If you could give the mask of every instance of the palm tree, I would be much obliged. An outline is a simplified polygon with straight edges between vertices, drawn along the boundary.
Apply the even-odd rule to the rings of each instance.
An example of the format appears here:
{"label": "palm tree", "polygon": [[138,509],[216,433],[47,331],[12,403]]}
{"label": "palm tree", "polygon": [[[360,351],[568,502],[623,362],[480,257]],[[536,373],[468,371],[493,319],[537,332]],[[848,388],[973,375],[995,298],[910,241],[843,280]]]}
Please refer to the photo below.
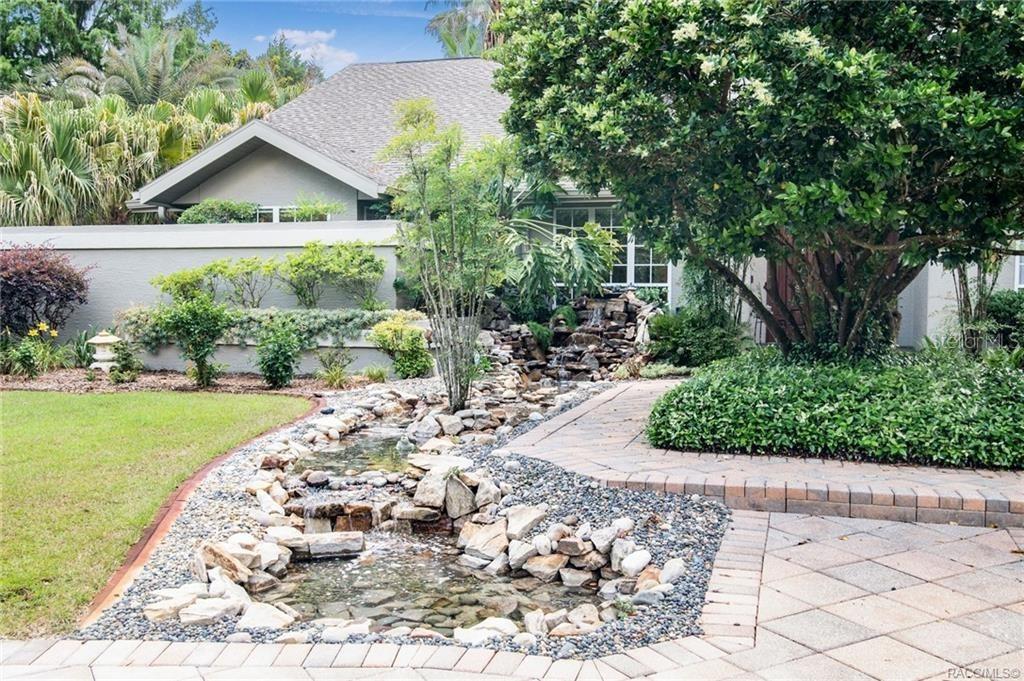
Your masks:
{"label": "palm tree", "polygon": [[448,8],[434,16],[428,23],[426,31],[440,41],[447,57],[481,56],[485,51],[494,47],[498,40],[489,26],[500,10],[500,0],[428,0],[426,8],[442,6]]}
{"label": "palm tree", "polygon": [[91,202],[97,195],[94,164],[83,136],[83,122],[77,112],[68,105],[46,107],[36,94],[18,94],[0,100],[0,225],[72,224],[81,213],[81,207]]}
{"label": "palm tree", "polygon": [[178,62],[174,59],[180,36],[175,30],[166,31],[158,27],[145,28],[139,35],[130,35],[122,28],[119,33],[119,48],[109,47],[103,61],[103,69],[106,75],[104,91],[119,94],[131,105],[138,106],[164,101],[178,103],[194,90],[206,85],[228,86],[233,82],[232,71],[222,52],[196,53]]}

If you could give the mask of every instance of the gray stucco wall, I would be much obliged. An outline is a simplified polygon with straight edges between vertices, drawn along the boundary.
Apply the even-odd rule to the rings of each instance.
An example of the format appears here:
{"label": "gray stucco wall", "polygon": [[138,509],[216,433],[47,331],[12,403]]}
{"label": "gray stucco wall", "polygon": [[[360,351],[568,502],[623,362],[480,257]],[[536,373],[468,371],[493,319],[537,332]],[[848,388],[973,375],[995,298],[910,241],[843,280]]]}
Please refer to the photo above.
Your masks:
{"label": "gray stucco wall", "polygon": [[[90,267],[88,303],[74,312],[62,332],[64,337],[83,329],[110,327],[119,311],[138,305],[152,305],[163,297],[149,282],[156,276],[198,266],[223,257],[278,256],[299,250],[307,242],[317,240],[327,243],[359,240],[374,243],[374,251],[385,260],[385,273],[376,295],[388,307],[395,307],[396,299],[393,285],[397,265],[393,238],[398,224],[393,221],[340,221],[319,223],[111,226],[5,228],[2,239],[18,244],[48,244],[68,255],[77,265]],[[297,308],[295,298],[277,283],[263,302],[263,307]],[[181,367],[174,349],[166,349],[157,357],[150,357],[146,365],[157,368]],[[358,301],[345,300],[338,291],[329,291],[321,302],[323,308],[355,307]],[[374,350],[358,351],[357,364],[390,363]],[[225,358],[217,358],[239,368],[232,370],[251,370],[253,365],[247,358],[244,368],[231,359],[232,351],[226,351]],[[303,366],[306,371],[316,367],[316,358],[309,357]]]}
{"label": "gray stucco wall", "polygon": [[344,212],[330,216],[337,220],[356,220],[358,194],[355,189],[320,171],[306,163],[270,145],[264,145],[210,178],[176,200],[175,204],[195,204],[209,198],[253,202],[267,206],[294,205],[298,195],[312,196],[319,195],[328,200],[344,203]]}

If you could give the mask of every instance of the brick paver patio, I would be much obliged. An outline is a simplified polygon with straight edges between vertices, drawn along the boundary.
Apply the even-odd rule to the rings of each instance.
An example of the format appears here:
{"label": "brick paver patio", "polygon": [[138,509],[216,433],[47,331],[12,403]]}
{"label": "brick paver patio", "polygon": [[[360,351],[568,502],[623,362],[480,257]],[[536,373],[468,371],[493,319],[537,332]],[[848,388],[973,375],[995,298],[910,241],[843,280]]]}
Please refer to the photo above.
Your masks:
{"label": "brick paver patio", "polygon": [[981,526],[1024,527],[1024,471],[963,470],[812,459],[679,452],[651,447],[644,439],[643,430],[653,401],[677,382],[671,381],[646,381],[619,385],[575,408],[544,423],[510,445],[515,452],[541,458],[609,485],[702,494],[720,498],[731,508],[808,513],[824,515]]}
{"label": "brick paver patio", "polygon": [[[1024,675],[1024,529],[901,522],[884,519],[737,510],[716,559],[701,623],[706,634],[662,643],[594,660],[562,660],[475,648],[368,644],[263,644],[42,640],[0,642],[0,679],[273,679],[489,679],[522,678],[614,681],[629,678],[670,679],[874,679],[885,680],[990,678],[1019,679]],[[585,471],[610,483],[679,489],[667,468],[633,467],[634,462],[657,462],[671,456],[645,446],[640,438],[643,402],[668,382],[621,386],[546,424],[512,444],[513,449],[575,467],[554,445],[558,441],[578,452],[582,426],[604,425],[587,433],[585,452],[611,448],[617,453],[599,458],[588,454]],[[1019,503],[1020,477],[967,472],[956,477],[963,486],[934,489],[940,501],[950,490],[985,487],[991,494],[1000,489],[1009,503]],[[872,476],[871,491],[915,473],[945,475],[932,468],[845,465],[836,467],[853,486],[855,469]],[[720,495],[734,506],[748,504],[747,487],[730,478]],[[691,461],[728,464],[745,458],[691,456]],[[768,465],[789,464],[788,470],[809,470],[812,462],[779,460]],[[623,421],[612,430],[606,412],[618,410]],[[846,502],[847,516],[858,514],[857,506],[886,506]],[[783,500],[810,502],[811,481],[804,480],[805,497]],[[606,470],[627,474],[624,480],[600,478]],[[684,472],[683,491],[696,484]],[[700,472],[712,479],[721,469]],[[705,481],[701,492],[716,489]]]}

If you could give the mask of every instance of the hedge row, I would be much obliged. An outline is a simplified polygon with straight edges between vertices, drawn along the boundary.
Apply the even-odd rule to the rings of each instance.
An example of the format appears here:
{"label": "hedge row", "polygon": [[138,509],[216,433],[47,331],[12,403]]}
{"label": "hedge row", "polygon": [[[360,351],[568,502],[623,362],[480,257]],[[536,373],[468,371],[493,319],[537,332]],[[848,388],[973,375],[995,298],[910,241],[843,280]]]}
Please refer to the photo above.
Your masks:
{"label": "hedge row", "polygon": [[761,350],[710,364],[661,398],[652,409],[647,434],[653,445],[681,450],[807,456],[965,467],[1024,467],[1024,372],[1004,367],[988,366],[961,358],[925,354],[898,357],[877,363],[806,365],[787,363],[773,350]]}

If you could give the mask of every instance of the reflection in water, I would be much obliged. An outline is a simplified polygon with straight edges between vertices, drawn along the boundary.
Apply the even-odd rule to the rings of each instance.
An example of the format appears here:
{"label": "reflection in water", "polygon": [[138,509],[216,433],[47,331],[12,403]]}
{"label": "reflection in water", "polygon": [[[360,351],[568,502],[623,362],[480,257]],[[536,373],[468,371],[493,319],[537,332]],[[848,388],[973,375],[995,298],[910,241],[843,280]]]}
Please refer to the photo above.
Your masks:
{"label": "reflection in water", "polygon": [[559,584],[543,584],[531,577],[522,578],[494,577],[456,563],[459,554],[453,536],[432,534],[414,535],[374,531],[366,535],[367,551],[354,560],[334,560],[294,565],[288,581],[292,583],[279,598],[308,617],[372,618],[380,626],[425,626],[449,635],[456,626],[468,626],[494,615],[521,621],[523,614],[537,608],[551,611],[564,607],[570,609],[584,602],[599,603],[595,590],[570,590]]}

